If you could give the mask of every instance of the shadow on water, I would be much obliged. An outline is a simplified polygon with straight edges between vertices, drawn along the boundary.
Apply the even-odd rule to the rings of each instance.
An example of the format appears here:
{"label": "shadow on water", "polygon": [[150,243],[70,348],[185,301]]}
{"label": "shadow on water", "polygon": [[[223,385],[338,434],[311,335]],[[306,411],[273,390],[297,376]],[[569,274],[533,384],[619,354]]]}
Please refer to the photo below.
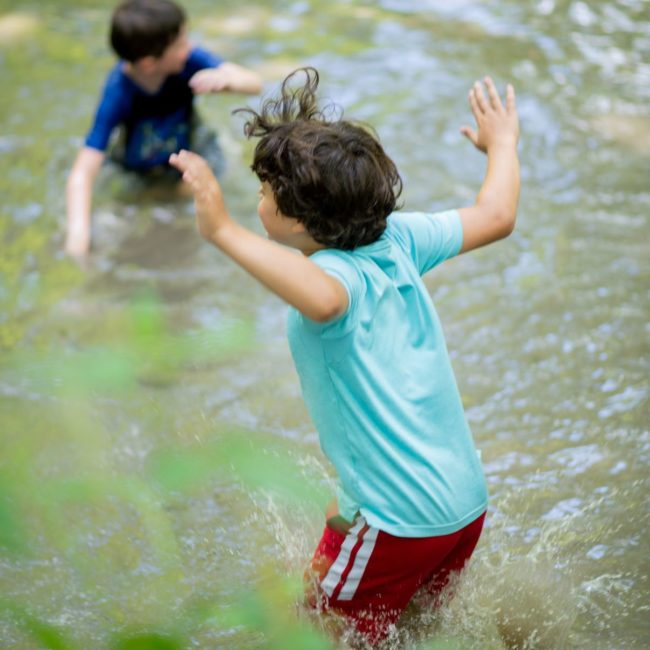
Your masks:
{"label": "shadow on water", "polygon": [[[0,639],[6,648],[324,648],[332,645],[319,630],[294,616],[301,594],[301,574],[322,528],[322,503],[331,491],[331,476],[302,403],[284,337],[284,306],[197,237],[190,201],[135,188],[106,172],[95,194],[96,247],[88,270],[79,269],[60,254],[64,216],[63,186],[112,58],[104,41],[109,8],[96,0],[12,3],[0,0],[0,65],[2,72],[0,151],[0,349]],[[516,86],[522,124],[522,197],[518,229],[508,241],[450,262],[425,280],[441,316],[467,414],[483,458],[491,495],[487,526],[471,565],[439,611],[419,598],[395,631],[388,647],[441,649],[638,649],[648,647],[649,568],[648,293],[648,67],[644,57],[650,35],[646,3],[543,0],[536,2],[339,2],[251,3],[187,0],[193,37],[231,59],[266,72],[269,92],[289,69],[309,63],[321,69],[323,96],[343,105],[347,115],[373,123],[404,176],[408,209],[441,209],[471,203],[485,168],[457,133],[469,115],[464,101],[469,84],[487,72]],[[257,184],[247,168],[252,150],[231,110],[246,100],[202,97],[198,107],[207,122],[218,127],[230,169],[222,184],[232,213],[254,229]]]}

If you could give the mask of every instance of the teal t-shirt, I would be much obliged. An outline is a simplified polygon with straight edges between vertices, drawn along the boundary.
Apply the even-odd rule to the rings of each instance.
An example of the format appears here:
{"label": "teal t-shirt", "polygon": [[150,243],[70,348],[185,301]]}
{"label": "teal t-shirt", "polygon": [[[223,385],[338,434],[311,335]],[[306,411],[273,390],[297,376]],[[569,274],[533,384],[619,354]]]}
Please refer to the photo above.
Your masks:
{"label": "teal t-shirt", "polygon": [[371,526],[400,537],[426,537],[454,533],[478,517],[487,508],[487,491],[483,472],[465,415],[438,317],[421,275],[459,252],[462,244],[462,227],[457,210],[435,214],[397,213],[390,215],[385,233],[374,243],[348,251],[326,249],[313,254],[310,259],[343,284],[350,298],[346,314],[325,324],[313,322],[291,307],[289,311],[288,338],[308,410],[319,433],[322,449],[337,471],[339,482],[339,505],[341,514],[350,521],[358,510]]}

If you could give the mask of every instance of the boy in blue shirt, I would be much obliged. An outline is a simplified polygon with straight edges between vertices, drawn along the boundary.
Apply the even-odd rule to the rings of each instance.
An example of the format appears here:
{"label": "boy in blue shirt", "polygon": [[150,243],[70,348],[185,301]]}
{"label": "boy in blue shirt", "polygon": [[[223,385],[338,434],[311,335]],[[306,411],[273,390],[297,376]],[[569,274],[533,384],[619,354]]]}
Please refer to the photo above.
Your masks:
{"label": "boy in blue shirt", "polygon": [[110,38],[112,47],[120,60],[109,73],[93,124],[71,170],[66,188],[67,210],[67,224],[66,251],[73,256],[84,256],[90,248],[90,222],[93,182],[105,157],[110,138],[116,128],[121,127],[121,139],[112,152],[112,158],[126,169],[143,174],[150,174],[155,170],[171,169],[168,164],[169,155],[182,149],[199,150],[205,155],[212,146],[213,157],[219,158],[218,144],[213,133],[206,151],[201,150],[201,134],[193,108],[193,96],[200,93],[235,92],[254,94],[261,92],[261,81],[257,74],[241,66],[228,62],[205,50],[189,44],[186,32],[186,17],[182,8],[169,0],[126,0],[113,12]]}
{"label": "boy in blue shirt", "polygon": [[437,597],[453,573],[460,572],[478,542],[487,506],[486,485],[450,363],[440,323],[421,276],[441,262],[507,236],[514,227],[519,192],[518,121],[513,87],[508,86],[504,106],[490,78],[471,87],[469,100],[478,128],[463,127],[462,132],[488,159],[487,173],[474,206],[434,214],[394,212],[402,184],[396,168],[372,133],[346,120],[327,121],[316,106],[317,71],[307,68],[305,87],[293,91],[285,79],[280,99],[267,101],[259,115],[248,108],[247,136],[259,136],[252,167],[261,182],[258,213],[271,242],[231,220],[218,184],[202,158],[185,151],[170,158],[194,193],[199,230],[204,237],[289,304],[288,337],[307,407],[318,431],[323,451],[338,471],[339,491],[327,514],[326,527],[311,564],[312,578],[307,600],[312,607],[343,613],[370,644],[380,643],[418,589],[424,588]]}

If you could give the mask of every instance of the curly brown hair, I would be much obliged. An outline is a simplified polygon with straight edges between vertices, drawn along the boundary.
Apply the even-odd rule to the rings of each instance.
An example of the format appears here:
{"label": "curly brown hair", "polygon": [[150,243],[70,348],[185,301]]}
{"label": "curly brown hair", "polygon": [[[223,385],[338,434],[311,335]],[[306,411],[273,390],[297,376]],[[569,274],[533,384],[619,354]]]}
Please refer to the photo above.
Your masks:
{"label": "curly brown hair", "polygon": [[[318,107],[316,97],[319,75],[315,68],[305,67],[294,71],[283,81],[279,98],[266,100],[259,114],[248,107],[234,112],[247,112],[250,116],[243,130],[248,137],[260,137],[251,167],[261,181],[270,183],[279,210],[285,215],[301,221],[314,240],[328,247],[348,250],[375,242],[385,230],[387,217],[396,209],[397,199],[402,189],[402,182],[395,165],[384,151],[375,133],[369,127],[343,120],[340,113],[330,121]],[[295,90],[290,85],[300,73],[305,75],[305,83]]]}

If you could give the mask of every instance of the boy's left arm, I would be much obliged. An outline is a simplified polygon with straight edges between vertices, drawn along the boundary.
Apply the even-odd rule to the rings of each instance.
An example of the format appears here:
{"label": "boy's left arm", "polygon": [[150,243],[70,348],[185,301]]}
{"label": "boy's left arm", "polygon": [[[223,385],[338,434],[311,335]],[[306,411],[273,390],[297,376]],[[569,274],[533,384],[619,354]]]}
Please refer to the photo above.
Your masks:
{"label": "boy's left arm", "polygon": [[253,71],[240,65],[230,62],[223,62],[217,67],[200,70],[191,77],[189,84],[195,94],[226,92],[249,94],[259,94],[262,89],[262,81],[260,75]]}
{"label": "boy's left arm", "polygon": [[513,86],[508,85],[504,105],[501,100],[492,80],[487,76],[484,81],[487,94],[487,99],[481,84],[477,81],[469,92],[469,101],[477,126],[476,130],[469,126],[462,127],[461,131],[475,146],[478,150],[486,154],[488,159],[487,172],[474,205],[459,210],[463,231],[463,241],[461,252],[466,252],[493,242],[508,236],[514,228],[520,189],[520,178],[517,145],[519,134],[519,125]]}

